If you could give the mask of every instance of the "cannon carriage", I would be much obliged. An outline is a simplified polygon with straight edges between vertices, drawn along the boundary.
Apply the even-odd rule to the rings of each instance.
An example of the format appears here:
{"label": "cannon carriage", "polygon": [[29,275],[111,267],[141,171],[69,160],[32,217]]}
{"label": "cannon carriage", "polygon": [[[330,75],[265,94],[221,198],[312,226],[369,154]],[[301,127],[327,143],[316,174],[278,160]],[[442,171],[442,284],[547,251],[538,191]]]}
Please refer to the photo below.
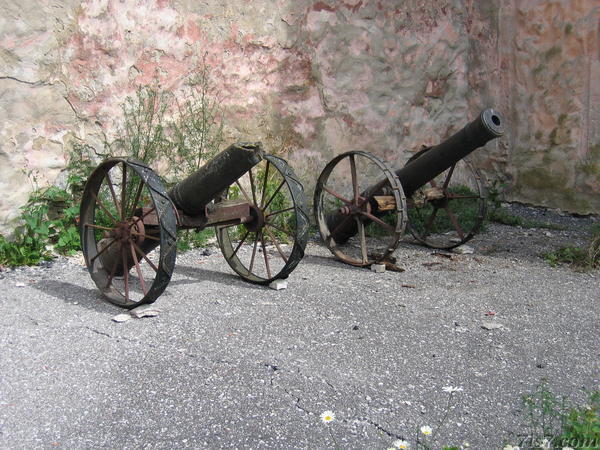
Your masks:
{"label": "cannon carriage", "polygon": [[128,308],[155,301],[167,287],[175,266],[177,229],[202,230],[210,226],[215,227],[218,244],[225,259],[232,269],[246,281],[259,284],[268,284],[277,279],[287,278],[303,257],[308,235],[309,221],[303,187],[285,161],[277,156],[264,154],[260,144],[241,143],[232,145],[168,191],[156,173],[144,163],[128,158],[111,158],[100,164],[89,177],[83,194],[80,213],[80,232],[84,258],[91,277],[105,298],[112,303]]}
{"label": "cannon carriage", "polygon": [[485,109],[475,119],[445,141],[433,147],[426,147],[412,156],[401,169],[395,170],[387,163],[373,154],[362,151],[351,151],[338,155],[327,164],[319,176],[314,193],[314,213],[323,242],[338,259],[351,265],[364,266],[389,261],[407,227],[415,239],[426,246],[441,249],[451,249],[469,241],[479,230],[485,218],[486,208],[486,190],[481,176],[465,158],[471,153],[504,133],[502,114],[493,109]]}

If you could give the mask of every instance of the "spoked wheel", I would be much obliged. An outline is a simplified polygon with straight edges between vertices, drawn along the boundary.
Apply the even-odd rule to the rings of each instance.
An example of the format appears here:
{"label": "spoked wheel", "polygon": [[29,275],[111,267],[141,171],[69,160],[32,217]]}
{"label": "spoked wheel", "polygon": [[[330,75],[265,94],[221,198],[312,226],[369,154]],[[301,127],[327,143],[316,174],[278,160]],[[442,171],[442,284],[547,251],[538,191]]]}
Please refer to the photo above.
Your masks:
{"label": "spoked wheel", "polygon": [[270,155],[265,155],[263,160],[228,188],[223,198],[244,200],[250,204],[252,220],[244,224],[217,227],[217,237],[222,253],[232,269],[247,281],[259,284],[267,284],[276,279],[287,278],[303,257],[308,237],[309,220],[303,188],[292,170],[283,159]]}
{"label": "spoked wheel", "polygon": [[405,197],[400,183],[393,171],[385,162],[369,153],[360,151],[353,151],[339,155],[327,164],[319,177],[315,191],[314,204],[315,214],[321,236],[325,244],[336,257],[346,263],[358,266],[365,266],[387,260],[395,249],[404,231],[407,218]]}
{"label": "spoked wheel", "polygon": [[[420,242],[432,248],[449,249],[456,247],[470,240],[479,230],[484,220],[486,212],[486,195],[480,174],[467,160],[462,159],[415,192],[408,200],[409,229],[414,237]],[[429,149],[425,149],[412,157],[407,164],[425,153]]]}
{"label": "spoked wheel", "polygon": [[141,304],[154,302],[167,286],[173,271],[176,255],[176,218],[174,209],[158,176],[144,164],[134,160],[123,158],[112,158],[98,166],[88,180],[83,195],[80,214],[80,234],[85,261],[92,278],[103,295],[111,302],[120,306],[131,308]]}

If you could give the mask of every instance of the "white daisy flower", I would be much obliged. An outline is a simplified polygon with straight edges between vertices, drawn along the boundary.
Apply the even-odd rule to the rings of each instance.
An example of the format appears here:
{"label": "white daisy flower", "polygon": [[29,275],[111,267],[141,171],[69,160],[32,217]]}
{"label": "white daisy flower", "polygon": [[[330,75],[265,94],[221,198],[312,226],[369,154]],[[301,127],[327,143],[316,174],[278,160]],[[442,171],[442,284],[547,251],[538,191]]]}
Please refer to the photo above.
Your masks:
{"label": "white daisy flower", "polygon": [[432,433],[432,428],[429,426],[422,426],[420,429],[421,433],[425,435],[431,435]]}
{"label": "white daisy flower", "polygon": [[321,417],[321,421],[326,424],[330,423],[330,422],[334,421],[335,417],[335,414],[331,411],[327,410],[322,413],[320,417]]}
{"label": "white daisy flower", "polygon": [[401,439],[399,439],[393,442],[393,444],[394,448],[401,449],[408,449],[410,444],[406,441]]}

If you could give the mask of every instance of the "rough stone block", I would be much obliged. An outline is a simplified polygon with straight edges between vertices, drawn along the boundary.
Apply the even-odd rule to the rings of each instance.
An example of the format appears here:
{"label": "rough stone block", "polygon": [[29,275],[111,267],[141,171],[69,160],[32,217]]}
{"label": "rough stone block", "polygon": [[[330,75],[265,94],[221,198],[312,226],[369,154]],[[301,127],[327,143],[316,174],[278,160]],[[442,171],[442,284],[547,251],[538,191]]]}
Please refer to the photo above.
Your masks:
{"label": "rough stone block", "polygon": [[269,287],[272,289],[276,290],[280,290],[287,289],[287,287],[288,285],[286,280],[278,279],[270,283]]}
{"label": "rough stone block", "polygon": [[373,271],[377,273],[382,273],[386,271],[386,268],[385,264],[372,264],[370,267],[372,271]]}

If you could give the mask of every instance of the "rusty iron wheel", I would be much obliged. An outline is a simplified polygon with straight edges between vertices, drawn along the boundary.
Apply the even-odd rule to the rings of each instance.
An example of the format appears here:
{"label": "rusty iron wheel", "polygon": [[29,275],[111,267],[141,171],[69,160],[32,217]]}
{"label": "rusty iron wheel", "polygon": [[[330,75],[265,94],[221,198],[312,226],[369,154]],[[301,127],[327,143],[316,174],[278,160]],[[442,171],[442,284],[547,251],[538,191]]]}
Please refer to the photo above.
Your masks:
{"label": "rusty iron wheel", "polygon": [[308,238],[309,221],[303,187],[290,167],[283,159],[272,155],[264,155],[264,159],[227,189],[220,199],[238,199],[247,201],[251,206],[252,221],[238,225],[228,225],[216,227],[216,233],[219,245],[226,260],[232,269],[241,276],[244,280],[258,284],[268,284],[274,280],[287,278],[303,257]]}
{"label": "rusty iron wheel", "polygon": [[[89,177],[83,194],[80,212],[80,233],[83,252],[87,267],[94,282],[105,298],[112,303],[127,308],[154,302],[165,289],[171,278],[176,258],[176,217],[174,208],[159,178],[149,167],[138,161],[127,158],[111,158],[99,165]],[[155,220],[151,225],[145,223],[151,217]]]}
{"label": "rusty iron wheel", "polygon": [[317,223],[323,242],[336,257],[346,263],[357,266],[365,266],[390,260],[391,255],[395,250],[404,231],[406,223],[406,201],[400,182],[392,169],[381,159],[367,152],[359,151],[352,151],[340,155],[329,162],[320,175],[316,186],[314,198],[314,211]]}
{"label": "rusty iron wheel", "polygon": [[[465,243],[474,237],[481,227],[485,219],[487,202],[485,189],[481,174],[471,164],[467,159],[462,159],[416,191],[408,200],[408,225],[412,235],[417,241],[431,248],[446,249],[451,249]],[[425,148],[408,159],[407,164],[427,152],[430,148]]]}

